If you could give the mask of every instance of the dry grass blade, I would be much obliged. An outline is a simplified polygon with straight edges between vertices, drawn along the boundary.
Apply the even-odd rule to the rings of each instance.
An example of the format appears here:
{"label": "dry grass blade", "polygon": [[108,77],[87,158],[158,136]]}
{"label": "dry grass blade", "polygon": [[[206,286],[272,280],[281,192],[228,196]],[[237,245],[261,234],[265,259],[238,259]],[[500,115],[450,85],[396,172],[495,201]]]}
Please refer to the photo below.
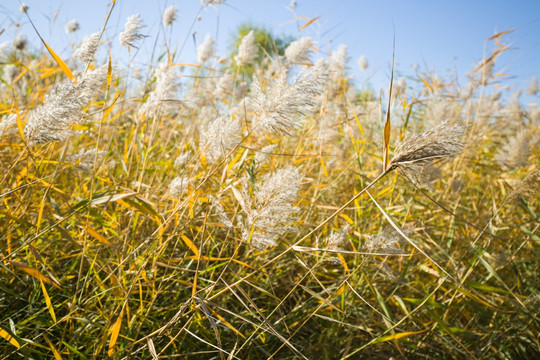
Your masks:
{"label": "dry grass blade", "polygon": [[70,69],[65,63],[52,49],[45,41],[35,26],[27,11],[25,11],[25,14],[36,33],[50,54],[61,69],[66,75],[70,80],[76,81],[75,77]]}
{"label": "dry grass blade", "polygon": [[430,257],[412,240],[405,234],[402,230],[392,219],[388,214],[381,206],[373,197],[368,191],[367,193],[371,199],[375,204],[389,223],[400,235],[404,239],[423,255],[442,271],[449,277],[453,279],[453,277],[441,266]]}
{"label": "dry grass blade", "polygon": [[394,68],[395,62],[394,58],[395,54],[395,36],[394,34],[393,45],[392,63],[391,70],[391,74],[389,91],[388,100],[388,105],[386,114],[386,118],[384,126],[384,130],[383,139],[384,139],[383,146],[384,151],[383,158],[384,159],[383,164],[383,172],[387,170],[389,165],[390,137],[391,139],[391,117],[390,113],[392,100],[392,94],[394,74]]}
{"label": "dry grass blade", "polygon": [[221,353],[224,353],[235,359],[241,360],[231,352],[227,352],[227,351],[216,346],[203,339],[187,329],[184,329],[184,331],[196,339],[204,343],[217,350]]}

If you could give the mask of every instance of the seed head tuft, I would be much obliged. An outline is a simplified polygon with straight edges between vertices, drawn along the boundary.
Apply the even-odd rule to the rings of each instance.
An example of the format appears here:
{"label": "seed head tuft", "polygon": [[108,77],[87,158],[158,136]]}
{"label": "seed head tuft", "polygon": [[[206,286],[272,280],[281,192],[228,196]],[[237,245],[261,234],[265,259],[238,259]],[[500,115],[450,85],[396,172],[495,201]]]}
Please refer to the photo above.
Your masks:
{"label": "seed head tuft", "polygon": [[144,38],[146,36],[142,34],[141,35],[140,30],[145,27],[145,26],[141,17],[140,14],[136,14],[129,16],[125,24],[125,30],[119,34],[119,40],[122,46],[134,47],[134,42]]}
{"label": "seed head tuft", "polygon": [[453,158],[463,151],[466,143],[462,139],[467,127],[464,123],[457,122],[452,125],[449,121],[445,121],[438,125],[422,133],[405,139],[396,146],[394,157],[390,164],[389,169],[399,168],[412,181],[420,185],[428,185],[429,181],[423,173],[423,169],[438,160]]}
{"label": "seed head tuft", "polygon": [[162,19],[165,26],[171,26],[176,19],[177,17],[178,8],[175,6],[169,6],[163,13]]}

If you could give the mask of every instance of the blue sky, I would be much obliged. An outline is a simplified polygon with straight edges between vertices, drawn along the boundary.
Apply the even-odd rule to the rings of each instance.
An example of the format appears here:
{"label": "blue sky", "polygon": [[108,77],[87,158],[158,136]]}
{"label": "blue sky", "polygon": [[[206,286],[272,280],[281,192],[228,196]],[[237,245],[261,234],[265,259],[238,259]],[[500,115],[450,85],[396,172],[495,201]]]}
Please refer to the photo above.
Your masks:
{"label": "blue sky", "polygon": [[[218,52],[225,55],[231,35],[240,23],[250,21],[255,24],[265,26],[275,34],[313,37],[320,51],[325,54],[343,44],[347,44],[351,61],[351,72],[359,85],[368,81],[376,91],[387,87],[392,56],[392,44],[395,28],[397,71],[404,76],[413,75],[412,67],[415,63],[422,69],[436,70],[441,76],[455,70],[460,76],[470,70],[482,57],[486,48],[485,39],[497,32],[516,28],[516,31],[505,38],[505,43],[512,45],[512,49],[501,56],[496,65],[495,72],[508,74],[504,83],[516,87],[526,88],[533,74],[540,78],[540,0],[506,1],[501,0],[447,1],[423,0],[394,1],[326,0],[298,0],[295,14],[288,9],[291,0],[230,0],[216,8],[202,9],[200,0],[118,0],[105,35],[112,40],[113,53],[119,59],[127,62],[126,48],[120,48],[117,37],[129,15],[139,12],[148,26],[146,30],[151,36],[146,38],[135,61],[147,62],[161,24],[161,11],[169,5],[176,5],[179,9],[179,17],[172,30],[172,43],[180,46],[185,41],[186,45],[176,62],[195,62],[195,47],[192,35],[201,42],[207,33],[218,36]],[[110,0],[77,1],[63,0],[27,0],[29,13],[43,37],[58,52],[68,56],[71,44],[77,43],[84,35],[101,30]],[[19,11],[19,2],[15,0],[2,0],[0,7],[0,26],[7,29],[0,37],[0,42],[10,41],[16,33],[23,32],[35,46],[39,44],[28,21]],[[64,34],[64,26],[70,19],[77,19],[82,29],[73,35]],[[367,71],[361,72],[355,61],[362,55],[366,55],[370,65]],[[298,30],[306,21],[297,17],[320,18],[303,30]],[[14,21],[23,24],[21,28],[13,27]],[[194,21],[199,13],[201,21]],[[162,34],[157,45],[162,44]]]}

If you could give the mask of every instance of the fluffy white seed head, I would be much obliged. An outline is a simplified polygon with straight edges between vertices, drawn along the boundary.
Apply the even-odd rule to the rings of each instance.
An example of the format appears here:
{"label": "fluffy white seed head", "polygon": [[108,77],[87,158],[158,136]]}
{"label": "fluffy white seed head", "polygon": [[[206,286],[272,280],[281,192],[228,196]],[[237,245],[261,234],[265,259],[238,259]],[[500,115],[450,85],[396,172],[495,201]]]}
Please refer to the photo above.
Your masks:
{"label": "fluffy white seed head", "polygon": [[221,116],[211,122],[207,129],[201,133],[200,147],[205,153],[207,159],[211,164],[217,161],[229,151],[239,144],[241,137],[241,126],[239,121],[235,119],[230,119],[224,116]]}
{"label": "fluffy white seed head", "polygon": [[1,62],[5,62],[9,56],[9,49],[10,43],[6,41],[7,42],[0,43],[0,60]]}
{"label": "fluffy white seed head", "polygon": [[79,30],[80,27],[78,22],[76,19],[72,19],[67,23],[65,27],[65,31],[67,34],[71,34],[74,33]]}
{"label": "fluffy white seed head", "polygon": [[72,56],[74,60],[77,60],[87,64],[95,60],[95,55],[99,46],[100,37],[100,33],[97,32],[92,34],[85,36],[78,47],[77,47]]}
{"label": "fluffy white seed head", "polygon": [[276,144],[272,144],[264,147],[258,151],[257,152],[254,158],[257,163],[262,164],[268,162],[268,161],[276,146]]}
{"label": "fluffy white seed head", "polygon": [[520,181],[510,194],[508,198],[508,202],[514,202],[521,198],[527,200],[534,200],[538,201],[539,198],[538,195],[540,191],[540,167],[536,167],[526,175],[526,177],[521,181]]}
{"label": "fluffy white seed head", "polygon": [[141,34],[140,30],[145,27],[145,26],[141,17],[140,14],[136,14],[129,16],[125,24],[125,30],[119,34],[119,40],[122,46],[128,46],[133,47],[135,42],[145,37],[145,35]]}
{"label": "fluffy white seed head", "polygon": [[166,26],[171,26],[176,19],[177,17],[178,8],[175,6],[169,6],[163,13],[162,17],[163,23]]}
{"label": "fluffy white seed head", "polygon": [[154,91],[150,93],[146,101],[141,108],[141,113],[145,114],[151,117],[156,117],[176,107],[177,103],[177,92],[179,86],[177,82],[176,75],[174,67],[170,67],[167,61],[160,63],[155,72],[156,80],[156,86]]}
{"label": "fluffy white seed head", "polygon": [[215,48],[216,44],[215,39],[212,38],[210,34],[207,34],[203,42],[197,48],[197,56],[198,62],[202,64],[206,62],[212,57],[215,55]]}
{"label": "fluffy white seed head", "polygon": [[248,65],[254,60],[257,55],[257,47],[253,30],[251,30],[248,34],[243,37],[240,44],[238,49],[238,53],[235,58],[235,60],[239,66],[243,66]]}
{"label": "fluffy white seed head", "polygon": [[329,70],[333,77],[338,78],[343,78],[347,69],[347,64],[349,60],[349,57],[347,53],[347,45],[342,44],[332,53]]}
{"label": "fluffy white seed head", "polygon": [[509,170],[528,165],[527,159],[530,153],[529,141],[529,137],[526,131],[522,130],[517,134],[509,138],[496,155],[496,159],[500,165],[505,170]]}
{"label": "fluffy white seed head", "polygon": [[191,157],[192,156],[192,152],[188,150],[182,153],[175,159],[174,163],[174,167],[178,167],[176,168],[182,167],[186,164]]}
{"label": "fluffy white seed head", "polygon": [[295,78],[290,86],[286,83],[286,75],[282,74],[274,85],[264,93],[259,82],[255,80],[253,86],[253,92],[250,99],[250,107],[256,112],[257,116],[255,123],[255,127],[265,130],[289,133],[295,128],[299,128],[299,124],[295,118],[300,115],[308,114],[317,103],[318,98],[324,91],[328,82],[328,65],[322,61],[318,61],[315,65],[305,69]]}
{"label": "fluffy white seed head", "polygon": [[60,141],[64,140],[74,133],[70,128],[76,124],[81,124],[86,122],[86,114],[82,112],[82,108],[88,106],[89,102],[97,96],[106,80],[107,72],[107,67],[106,65],[91,71],[87,71],[84,75],[80,77],[77,84],[69,80],[63,82],[46,95],[44,103],[31,112],[25,125],[24,130],[25,137],[30,145],[41,144],[54,141]]}
{"label": "fluffy white seed head", "polygon": [[27,42],[26,38],[25,38],[24,34],[21,33],[16,36],[13,41],[13,48],[17,49],[18,50],[23,50],[26,48]]}
{"label": "fluffy white seed head", "polygon": [[226,0],[201,0],[202,5],[206,7],[209,6],[217,7],[217,5],[224,3],[225,3]]}
{"label": "fluffy white seed head", "polygon": [[310,55],[310,51],[313,43],[311,37],[303,37],[295,41],[291,42],[285,51],[285,56],[288,61],[293,64],[307,64],[311,63]]}
{"label": "fluffy white seed head", "polygon": [[220,223],[226,227],[228,228],[232,228],[234,226],[232,222],[226,212],[223,206],[220,201],[215,198],[215,197],[211,196],[210,199],[212,204],[215,208],[215,211],[217,215],[218,221]]}
{"label": "fluffy white seed head", "polygon": [[424,172],[424,168],[428,167],[438,160],[453,158],[463,151],[466,142],[462,140],[467,126],[461,122],[457,122],[453,124],[449,121],[445,121],[440,124],[420,134],[406,138],[396,146],[394,157],[390,164],[390,168],[398,168],[412,181],[420,185],[425,185],[429,187],[430,177]]}
{"label": "fluffy white seed head", "polygon": [[15,129],[17,122],[17,115],[15,114],[11,114],[5,116],[0,119],[0,139],[6,136],[14,129]]}
{"label": "fluffy white seed head", "polygon": [[231,74],[227,73],[224,74],[224,75],[219,78],[216,84],[214,94],[216,98],[224,98],[231,95],[233,93],[235,84],[234,82],[234,78]]}
{"label": "fluffy white seed head", "polygon": [[339,231],[331,231],[330,235],[325,239],[324,244],[324,248],[330,250],[338,250],[342,249],[344,245],[348,235],[348,233],[351,227],[350,225],[346,225]]}
{"label": "fluffy white seed head", "polygon": [[367,70],[369,65],[367,59],[363,54],[358,60],[357,62],[360,69],[363,71]]}
{"label": "fluffy white seed head", "polygon": [[98,151],[97,152],[95,148],[91,149],[81,149],[79,152],[68,157],[68,161],[74,163],[76,169],[84,173],[89,173],[99,166],[102,161],[108,152],[104,151]]}
{"label": "fluffy white seed head", "polygon": [[184,194],[188,190],[189,182],[189,178],[184,176],[185,177],[175,177],[171,182],[169,185],[168,190],[168,194],[174,197],[179,197]]}
{"label": "fluffy white seed head", "polygon": [[3,70],[2,77],[2,81],[3,79],[6,83],[10,84],[14,81],[17,76],[19,72],[19,69],[17,65],[13,64],[7,64],[2,67],[2,72]]}
{"label": "fluffy white seed head", "polygon": [[395,93],[402,93],[406,91],[408,86],[406,79],[404,77],[400,77],[396,83],[395,86],[396,86],[396,90]]}
{"label": "fluffy white seed head", "polygon": [[[247,222],[244,226],[244,240],[247,240],[246,236],[252,233],[251,244],[258,249],[263,249],[267,247],[276,245],[279,236],[286,232],[287,226],[293,219],[292,215],[299,209],[293,205],[297,199],[302,177],[297,168],[290,167],[277,170],[272,174],[265,176],[261,185],[255,192],[253,197],[254,201],[247,201],[242,204],[243,209],[247,214]],[[248,196],[246,191],[244,191],[244,197]]]}
{"label": "fluffy white seed head", "polygon": [[527,90],[528,94],[534,96],[537,94],[540,89],[540,85],[536,76],[533,76],[531,80],[531,82]]}
{"label": "fluffy white seed head", "polygon": [[[399,245],[403,243],[402,237],[391,225],[386,225],[379,232],[377,235],[371,235],[368,241],[364,245],[364,249],[369,252],[373,253],[390,254],[403,254],[405,253]],[[401,229],[408,237],[411,232],[412,234],[412,229],[409,227]]]}

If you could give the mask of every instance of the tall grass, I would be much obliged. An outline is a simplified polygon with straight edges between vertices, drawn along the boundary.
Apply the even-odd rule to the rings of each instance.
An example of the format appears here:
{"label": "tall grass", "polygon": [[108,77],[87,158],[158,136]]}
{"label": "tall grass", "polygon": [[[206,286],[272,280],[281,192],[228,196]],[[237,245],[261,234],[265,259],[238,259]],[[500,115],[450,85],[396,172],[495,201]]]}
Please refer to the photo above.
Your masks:
{"label": "tall grass", "polygon": [[[499,98],[500,76],[492,69],[505,49],[503,33],[486,40],[494,50],[468,74],[466,85],[425,71],[393,83],[390,99],[355,89],[345,45],[328,56],[314,50],[312,38],[294,40],[281,54],[264,52],[254,32],[248,32],[235,51],[219,61],[211,36],[198,47],[198,64],[186,64],[165,37],[157,40],[156,54],[141,69],[136,47],[146,38],[144,19],[132,15],[119,39],[106,39],[101,31],[85,38],[70,59],[51,58],[52,51],[38,54],[16,40],[1,60],[0,119],[0,289],[0,354],[2,359],[83,358],[148,359],[152,358],[227,359],[293,358],[305,359],[388,358],[534,358],[540,356],[539,345],[539,139],[540,108],[536,105],[522,106],[518,97]],[[112,41],[131,49],[129,69],[116,65],[115,52],[101,60],[94,54]],[[163,15],[163,27],[174,26],[176,8],[168,8]],[[128,81],[132,73],[143,74],[138,88]],[[216,7],[221,1],[203,1]],[[359,66],[368,68],[364,57]]]}

